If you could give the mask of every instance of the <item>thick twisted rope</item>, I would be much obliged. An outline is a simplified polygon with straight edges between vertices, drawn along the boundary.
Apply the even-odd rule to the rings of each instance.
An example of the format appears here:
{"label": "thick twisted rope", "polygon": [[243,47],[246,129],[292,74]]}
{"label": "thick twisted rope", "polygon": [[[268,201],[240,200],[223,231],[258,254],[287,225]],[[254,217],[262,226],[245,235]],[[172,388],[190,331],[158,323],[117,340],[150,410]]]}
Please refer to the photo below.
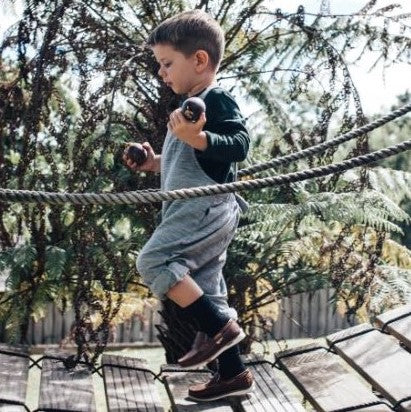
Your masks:
{"label": "thick twisted rope", "polygon": [[337,163],[287,174],[245,181],[180,189],[171,191],[143,192],[138,191],[117,193],[64,193],[29,191],[22,190],[0,189],[0,200],[18,202],[30,202],[56,204],[71,203],[79,205],[88,205],[95,204],[102,205],[154,203],[164,201],[193,198],[246,190],[252,190],[300,181],[344,171],[380,160],[411,149],[411,140],[364,155],[359,156]]}
{"label": "thick twisted rope", "polygon": [[242,169],[238,171],[237,176],[241,177],[249,175],[282,165],[288,164],[306,157],[309,157],[323,152],[329,148],[358,137],[375,129],[411,111],[411,103],[410,103],[400,108],[395,110],[388,114],[372,122],[351,131],[343,134],[333,139],[291,154],[265,162],[251,166],[251,167]]}

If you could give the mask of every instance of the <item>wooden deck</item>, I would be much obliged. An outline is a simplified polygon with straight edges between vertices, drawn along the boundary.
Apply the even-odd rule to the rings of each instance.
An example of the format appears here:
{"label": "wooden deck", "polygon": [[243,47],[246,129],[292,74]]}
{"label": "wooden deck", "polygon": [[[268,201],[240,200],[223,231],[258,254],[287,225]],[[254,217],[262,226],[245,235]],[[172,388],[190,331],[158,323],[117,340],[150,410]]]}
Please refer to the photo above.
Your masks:
{"label": "wooden deck", "polygon": [[[312,344],[277,353],[274,359],[265,359],[252,354],[243,358],[255,377],[256,387],[254,392],[248,396],[232,398],[212,402],[196,403],[187,398],[187,388],[190,383],[208,380],[212,376],[209,370],[184,371],[175,365],[164,365],[158,375],[150,370],[145,360],[112,355],[103,355],[101,365],[101,377],[84,365],[79,365],[68,371],[62,362],[69,354],[61,352],[47,352],[39,363],[29,357],[29,348],[23,346],[13,347],[0,343],[0,412],[41,411],[56,411],[75,412],[100,411],[96,406],[95,392],[96,380],[100,380],[104,384],[105,406],[101,411],[144,411],[148,412],[181,411],[249,412],[304,411],[308,404],[303,403],[303,397],[310,405],[310,410],[333,412],[364,411],[411,411],[411,304],[383,314],[376,320],[376,327],[365,323],[327,336],[327,346]],[[30,368],[41,368],[41,376],[38,405],[31,410],[26,404],[26,395]],[[170,402],[166,404],[159,394],[159,386],[167,392]]]}

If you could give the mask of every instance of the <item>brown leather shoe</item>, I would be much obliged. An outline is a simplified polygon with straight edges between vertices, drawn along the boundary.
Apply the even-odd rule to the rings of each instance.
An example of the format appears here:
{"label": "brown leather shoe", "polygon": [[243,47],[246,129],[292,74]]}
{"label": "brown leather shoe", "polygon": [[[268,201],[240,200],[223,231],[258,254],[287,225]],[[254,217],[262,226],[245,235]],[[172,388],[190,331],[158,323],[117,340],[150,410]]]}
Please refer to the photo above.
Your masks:
{"label": "brown leather shoe", "polygon": [[189,387],[189,398],[196,401],[211,401],[230,396],[240,396],[252,392],[254,388],[254,379],[251,370],[247,369],[238,375],[228,380],[222,380],[218,373],[215,374],[209,382],[199,384]]}
{"label": "brown leather shoe", "polygon": [[[184,362],[189,359],[197,353],[199,347],[206,341],[210,340],[211,338],[207,337],[209,336],[203,332],[197,332],[194,341],[190,350],[185,355],[178,359],[178,363],[183,362]],[[218,370],[218,361],[219,360],[215,359],[206,364],[207,368],[215,372]]]}
{"label": "brown leather shoe", "polygon": [[198,368],[203,366],[215,359],[223,352],[236,344],[246,337],[244,332],[235,320],[230,319],[224,327],[211,339],[206,340],[199,345],[195,350],[191,351],[178,361],[179,365],[184,368]]}
{"label": "brown leather shoe", "polygon": [[187,359],[189,359],[196,354],[201,345],[210,339],[204,332],[197,332],[191,348],[189,352],[188,352],[182,357],[178,359],[178,363],[183,362]]}

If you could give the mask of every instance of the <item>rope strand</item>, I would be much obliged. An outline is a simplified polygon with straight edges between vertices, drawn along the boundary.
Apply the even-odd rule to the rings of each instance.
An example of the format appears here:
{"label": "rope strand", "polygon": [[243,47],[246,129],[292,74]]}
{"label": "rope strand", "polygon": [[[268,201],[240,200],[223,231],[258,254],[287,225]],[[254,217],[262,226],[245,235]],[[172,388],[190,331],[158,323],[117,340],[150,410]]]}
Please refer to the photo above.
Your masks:
{"label": "rope strand", "polygon": [[237,182],[188,188],[169,191],[145,192],[138,191],[115,193],[62,193],[4,189],[0,189],[0,200],[4,201],[41,203],[56,204],[71,203],[79,205],[101,205],[154,203],[164,201],[193,198],[247,190],[252,190],[310,179],[344,171],[380,160],[411,149],[411,140],[410,140],[364,155],[359,156],[337,163],[282,175]]}
{"label": "rope strand", "polygon": [[282,165],[286,165],[295,161],[321,153],[330,148],[358,137],[375,129],[411,111],[411,103],[410,103],[400,108],[395,110],[388,114],[372,122],[353,130],[343,134],[331,140],[312,146],[300,151],[278,158],[269,161],[254,165],[250,167],[239,170],[237,174],[240,177],[249,175]]}

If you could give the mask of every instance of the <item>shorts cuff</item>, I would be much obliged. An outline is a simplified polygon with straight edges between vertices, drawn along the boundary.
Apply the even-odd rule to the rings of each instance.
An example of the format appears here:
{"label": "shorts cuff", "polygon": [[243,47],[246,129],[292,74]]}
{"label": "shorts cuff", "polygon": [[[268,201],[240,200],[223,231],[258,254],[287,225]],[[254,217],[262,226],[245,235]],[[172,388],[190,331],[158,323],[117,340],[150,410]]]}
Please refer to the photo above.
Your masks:
{"label": "shorts cuff", "polygon": [[160,275],[156,276],[155,280],[150,286],[151,291],[161,300],[167,299],[166,293],[177,283],[182,280],[189,271],[187,267],[177,262],[170,262],[162,271]]}

